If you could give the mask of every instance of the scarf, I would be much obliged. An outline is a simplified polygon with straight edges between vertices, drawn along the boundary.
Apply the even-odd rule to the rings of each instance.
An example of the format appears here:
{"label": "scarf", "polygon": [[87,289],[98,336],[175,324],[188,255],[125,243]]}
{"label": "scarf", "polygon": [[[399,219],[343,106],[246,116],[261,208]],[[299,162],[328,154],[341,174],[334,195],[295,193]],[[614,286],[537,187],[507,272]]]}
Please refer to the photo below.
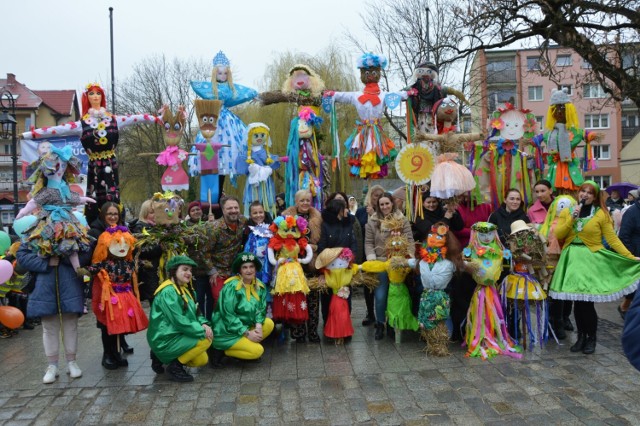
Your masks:
{"label": "scarf", "polygon": [[369,100],[373,106],[379,105],[381,101],[379,95],[381,92],[378,83],[367,83],[364,90],[362,95],[358,97],[358,101],[362,104],[364,104]]}

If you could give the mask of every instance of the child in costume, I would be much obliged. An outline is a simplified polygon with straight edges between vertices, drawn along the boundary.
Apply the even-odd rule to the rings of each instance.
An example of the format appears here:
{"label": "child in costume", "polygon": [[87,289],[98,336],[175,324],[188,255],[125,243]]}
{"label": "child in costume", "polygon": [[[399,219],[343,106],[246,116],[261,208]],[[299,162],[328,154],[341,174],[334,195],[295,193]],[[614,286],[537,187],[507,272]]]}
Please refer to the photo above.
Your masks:
{"label": "child in costume", "polygon": [[[273,319],[294,324],[298,324],[306,322],[309,316],[306,299],[306,295],[309,291],[308,283],[303,270],[301,264],[307,264],[311,261],[313,252],[304,235],[308,233],[307,222],[302,216],[278,216],[271,225],[270,228],[274,235],[269,242],[268,253],[269,262],[276,267],[274,271],[275,277],[273,292],[274,297],[273,304]],[[299,259],[300,251],[305,251],[305,258]]]}
{"label": "child in costume", "polygon": [[[247,239],[244,247],[244,251],[255,255],[262,265],[256,273],[257,278],[270,289],[272,280],[272,266],[268,260],[268,246],[270,239],[274,236],[269,226],[272,222],[270,218],[268,223],[265,211],[262,205],[259,201],[254,201],[249,207],[249,220],[247,224],[249,231]],[[267,293],[267,317],[271,318],[273,316],[272,311],[272,304],[273,298],[269,290]]]}
{"label": "child in costume", "polygon": [[166,265],[167,279],[156,289],[154,301],[151,308],[147,340],[151,349],[152,369],[158,374],[162,374],[165,370],[163,364],[168,364],[166,370],[171,380],[179,382],[190,382],[194,380],[193,376],[185,371],[184,366],[193,367],[202,367],[208,363],[207,349],[212,345],[213,333],[209,323],[199,312],[191,285],[192,273],[192,268],[198,266],[193,260],[186,256],[179,256],[172,257]]}
{"label": "child in costume", "polygon": [[[546,242],[534,229],[530,227],[522,220],[516,220],[511,225],[511,233],[507,240],[510,248],[512,259],[512,272],[503,279],[501,291],[503,308],[507,311],[509,333],[519,344],[520,326],[521,321],[523,325],[522,337],[524,350],[527,348],[527,335],[531,344],[531,350],[537,342],[542,347],[547,340],[549,316],[547,300],[547,296],[542,286],[534,274],[534,266],[539,268],[540,275],[546,275]],[[531,304],[536,307],[535,324],[531,314]]]}
{"label": "child in costume", "polygon": [[217,128],[217,123],[222,103],[221,101],[207,100],[202,100],[196,99],[194,103],[200,127],[200,132],[204,139],[204,143],[196,142],[192,149],[193,154],[199,152],[199,155],[195,156],[189,160],[190,172],[192,176],[200,175],[200,202],[218,203],[220,193],[218,159],[218,152],[223,145],[217,142],[211,142]]}
{"label": "child in costume", "polygon": [[68,183],[74,182],[74,176],[79,173],[79,160],[73,156],[71,145],[60,149],[52,146],[50,152],[44,155],[37,170],[29,180],[35,183],[31,192],[32,198],[18,214],[16,219],[20,219],[38,208],[37,221],[29,228],[24,231],[25,238],[24,242],[30,247],[32,251],[44,257],[53,256],[68,257],[73,268],[79,276],[83,275],[87,272],[80,268],[78,253],[90,251],[90,242],[87,229],[71,211],[73,207],[89,203],[95,203],[94,199],[87,197],[82,197],[70,190]]}
{"label": "child in costume", "polygon": [[94,276],[92,295],[92,307],[102,334],[103,351],[102,366],[110,370],[129,365],[127,360],[121,357],[118,345],[119,335],[139,332],[147,328],[148,320],[140,303],[137,278],[132,254],[134,245],[136,241],[125,226],[114,226],[106,229],[100,236],[93,254],[92,263],[88,268],[90,273]]}
{"label": "child in costume", "polygon": [[159,112],[163,121],[165,130],[164,139],[167,147],[164,151],[160,153],[156,159],[157,164],[167,167],[161,178],[161,186],[164,191],[177,191],[189,189],[189,178],[182,166],[183,161],[188,158],[188,153],[180,148],[179,144],[182,137],[187,117],[185,108],[182,104],[178,108],[177,114],[174,115],[166,104]]}
{"label": "child in costume", "polygon": [[263,123],[252,123],[248,126],[247,149],[245,152],[238,154],[235,167],[238,174],[245,174],[247,177],[243,199],[244,208],[244,215],[249,217],[249,206],[255,201],[261,202],[264,210],[269,212],[272,216],[276,215],[275,205],[273,201],[276,195],[274,182],[272,177],[273,171],[280,167],[279,156],[270,154],[271,140],[269,127]]}
{"label": "child in costume", "polygon": [[92,83],[87,85],[82,95],[82,110],[83,116],[80,121],[66,123],[61,125],[31,130],[22,134],[22,139],[38,139],[55,136],[80,136],[81,143],[89,158],[87,181],[87,194],[96,200],[96,204],[87,206],[85,213],[89,224],[98,218],[98,209],[107,201],[120,202],[118,164],[115,150],[119,140],[119,130],[132,125],[147,123],[159,123],[160,119],[150,114],[140,114],[117,116],[106,111],[106,97],[103,89],[98,83]]}
{"label": "child in costume", "polygon": [[352,104],[359,114],[360,120],[356,123],[356,127],[345,143],[349,160],[351,175],[365,179],[370,178],[384,178],[388,173],[388,163],[394,160],[397,154],[394,143],[385,133],[380,120],[384,112],[385,107],[395,107],[410,94],[416,93],[415,89],[390,93],[382,92],[378,85],[382,69],[387,68],[387,60],[385,56],[371,53],[365,53],[358,59],[357,66],[360,70],[361,80],[365,87],[362,92],[347,92],[325,91],[324,96],[332,97],[335,102]]}
{"label": "child in costume", "polygon": [[451,280],[456,269],[462,269],[461,249],[457,240],[444,222],[438,222],[432,226],[429,234],[419,251],[421,260],[410,259],[408,262],[410,267],[419,266],[419,272],[424,289],[421,296],[418,317],[422,336],[427,343],[426,354],[436,356],[449,356],[448,346],[449,333],[445,323],[450,313],[450,302],[449,295],[445,290]]}
{"label": "child in costume", "polygon": [[486,222],[478,222],[472,226],[469,245],[463,251],[464,257],[468,259],[468,269],[473,270],[472,275],[477,284],[471,302],[467,316],[466,333],[467,356],[489,358],[499,354],[520,358],[520,350],[508,334],[505,317],[496,288],[496,283],[501,275],[503,258],[509,258],[510,254],[503,246],[497,234],[497,227],[493,224]]}

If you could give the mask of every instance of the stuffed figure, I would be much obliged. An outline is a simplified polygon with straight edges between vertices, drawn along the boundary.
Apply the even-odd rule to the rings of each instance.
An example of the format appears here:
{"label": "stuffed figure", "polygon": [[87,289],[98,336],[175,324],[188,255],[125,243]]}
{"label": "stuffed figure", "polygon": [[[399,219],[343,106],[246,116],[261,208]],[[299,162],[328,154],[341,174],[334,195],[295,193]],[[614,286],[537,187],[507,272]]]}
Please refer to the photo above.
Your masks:
{"label": "stuffed figure", "polygon": [[[274,234],[269,243],[268,250],[268,258],[270,263],[275,266],[274,274],[275,278],[273,292],[273,318],[275,322],[279,320],[293,324],[299,324],[307,321],[309,316],[306,299],[309,289],[301,264],[307,264],[311,261],[313,254],[311,247],[304,236],[308,233],[308,224],[305,218],[297,216],[278,216],[269,227]],[[299,255],[302,250],[305,254],[304,258],[299,259]]]}
{"label": "stuffed figure", "polygon": [[418,132],[427,133],[435,133],[435,127],[433,118],[436,108],[433,108],[437,102],[450,94],[456,97],[463,102],[468,103],[463,94],[458,90],[442,86],[438,82],[439,70],[437,66],[430,62],[426,62],[416,65],[408,86],[405,90],[416,89],[409,97],[411,107],[410,109],[416,119],[417,128]]}
{"label": "stuffed figure", "polygon": [[[222,101],[212,100],[200,100],[196,99],[194,103],[200,127],[200,132],[204,139],[202,144],[196,141],[192,149],[192,153],[200,153],[189,160],[191,176],[200,175],[200,202],[218,203],[220,193],[218,159],[218,152],[223,144],[216,142],[211,142],[215,134],[217,127],[217,122],[222,104]],[[196,162],[197,166],[194,171],[194,162]]]}
{"label": "stuffed figure", "polygon": [[545,290],[547,290],[551,280],[553,271],[557,263],[565,241],[559,241],[555,234],[555,230],[561,213],[565,208],[573,209],[577,204],[576,200],[572,197],[568,195],[562,195],[555,198],[548,210],[545,220],[541,226],[539,232],[542,237],[546,239],[547,243],[547,247],[546,251],[547,257],[547,269],[551,269],[551,274],[546,276],[543,281]]}
{"label": "stuffed figure", "polygon": [[177,191],[189,189],[189,178],[182,166],[183,161],[188,158],[188,153],[180,148],[179,144],[183,134],[187,117],[185,107],[181,105],[175,115],[166,104],[159,112],[164,124],[164,139],[167,147],[164,151],[160,153],[156,159],[157,164],[167,167],[161,178],[161,186],[164,191]]}
{"label": "stuffed figure", "polygon": [[98,322],[98,326],[102,331],[103,355],[103,366],[108,369],[129,364],[120,357],[120,351],[118,347],[119,335],[140,332],[148,327],[148,319],[140,303],[137,278],[132,254],[134,245],[136,241],[125,226],[114,226],[106,229],[100,236],[93,254],[92,263],[88,268],[90,273],[94,276],[92,294],[92,308]]}
{"label": "stuffed figure", "polygon": [[497,227],[493,224],[486,222],[479,222],[472,225],[469,245],[463,251],[463,255],[467,260],[468,266],[477,285],[473,295],[467,316],[466,335],[467,356],[486,359],[498,354],[521,358],[521,350],[510,337],[506,325],[505,317],[500,301],[500,297],[496,289],[496,283],[501,275],[503,258],[509,258],[511,253],[502,246],[497,233]]}
{"label": "stuffed figure", "polygon": [[[251,101],[257,96],[257,92],[253,89],[234,82],[232,69],[230,61],[223,52],[219,51],[212,60],[213,66],[211,76],[211,81],[191,81],[191,86],[198,96],[207,100],[220,100],[222,104],[217,122],[217,128],[212,141],[222,145],[218,153],[219,163],[218,173],[220,177],[219,193],[221,193],[224,182],[224,177],[228,175],[233,185],[236,186],[236,176],[241,173],[236,170],[237,156],[246,151],[247,127],[237,115],[232,112],[229,108]],[[203,138],[198,135],[197,142],[202,142]]]}
{"label": "stuffed figure", "polygon": [[[249,226],[250,231],[244,247],[244,251],[253,254],[263,265],[256,274],[256,277],[269,288],[272,281],[272,266],[268,259],[268,244],[273,235],[272,231],[269,229],[269,225],[264,222],[253,226]],[[269,292],[267,295],[267,317],[273,318],[273,297]],[[259,206],[252,208],[261,208]]]}
{"label": "stuffed figure", "polygon": [[[356,109],[360,118],[354,130],[345,143],[350,166],[350,175],[364,179],[372,178],[373,179],[385,177],[388,173],[388,163],[394,160],[397,154],[394,142],[386,135],[380,120],[383,115],[385,107],[395,107],[408,96],[409,92],[403,91],[389,93],[382,92],[378,84],[380,80],[382,70],[387,67],[387,60],[385,56],[366,53],[359,58],[357,66],[360,70],[361,82],[366,85],[362,92],[347,92],[325,91],[324,96],[333,98],[334,102],[352,104]],[[415,89],[411,89],[409,93],[414,94]]]}
{"label": "stuffed figure", "polygon": [[43,257],[55,256],[68,257],[71,264],[79,276],[84,276],[87,272],[80,267],[78,253],[91,250],[86,221],[84,225],[72,211],[73,207],[96,202],[92,198],[79,196],[76,192],[70,191],[69,184],[75,181],[75,176],[79,174],[80,161],[73,155],[71,145],[60,149],[52,146],[49,153],[45,154],[40,161],[38,168],[30,178],[35,185],[30,193],[32,197],[26,205],[21,209],[15,219],[19,219],[39,208],[35,222],[25,230],[23,240],[33,251]]}
{"label": "stuffed figure", "polygon": [[87,85],[82,95],[82,110],[83,116],[80,121],[65,123],[67,124],[31,130],[22,134],[22,139],[39,139],[48,137],[73,135],[80,136],[81,143],[89,158],[87,181],[87,195],[95,199],[97,203],[87,205],[85,213],[89,224],[98,218],[99,208],[107,201],[120,203],[118,164],[115,150],[119,139],[119,129],[136,124],[142,124],[161,123],[160,119],[150,114],[141,114],[117,116],[106,111],[106,97],[103,88],[97,83],[92,83]]}
{"label": "stuffed figure", "polygon": [[[527,349],[527,336],[531,344],[531,349],[538,343],[542,347],[548,338],[548,332],[549,314],[546,294],[534,272],[534,265],[544,275],[546,275],[546,242],[536,231],[520,219],[511,223],[511,233],[507,240],[510,248],[512,259],[512,272],[504,278],[501,289],[502,299],[502,305],[506,310],[512,337],[518,344],[521,334],[523,348]],[[531,314],[531,305],[535,306],[536,312],[535,320]],[[522,322],[522,333],[520,333],[520,322]]]}
{"label": "stuffed figure", "polygon": [[276,216],[275,202],[275,186],[272,175],[274,170],[277,170],[280,166],[280,158],[276,155],[270,154],[271,140],[269,127],[263,123],[251,123],[248,127],[247,147],[246,151],[238,154],[236,167],[237,173],[247,175],[245,189],[243,198],[244,210],[244,215],[249,218],[249,208],[252,202],[257,201],[261,202],[265,211],[269,212],[272,216]]}
{"label": "stuffed figure", "polygon": [[457,268],[456,264],[462,265],[461,252],[458,241],[449,230],[448,226],[441,221],[432,226],[429,234],[419,251],[421,260],[409,259],[408,264],[412,267],[418,266],[420,276],[424,289],[421,297],[418,317],[422,337],[427,343],[426,354],[441,357],[449,355],[448,345],[449,333],[445,323],[450,314],[450,299],[448,293],[445,291]]}
{"label": "stuffed figure", "polygon": [[307,106],[316,108],[316,113],[318,112],[317,108],[321,105],[322,99],[322,93],[324,89],[324,82],[312,68],[304,64],[295,64],[289,71],[288,75],[283,84],[281,91],[262,92],[259,96],[262,105],[269,105],[279,103],[293,103],[300,107]]}

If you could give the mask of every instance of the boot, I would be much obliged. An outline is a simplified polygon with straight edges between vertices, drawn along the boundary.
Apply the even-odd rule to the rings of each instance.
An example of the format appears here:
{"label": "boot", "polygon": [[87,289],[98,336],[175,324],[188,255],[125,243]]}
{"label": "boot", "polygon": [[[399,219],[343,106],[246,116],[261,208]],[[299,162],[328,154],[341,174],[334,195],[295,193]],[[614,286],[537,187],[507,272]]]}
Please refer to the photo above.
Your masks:
{"label": "boot", "polygon": [[132,354],[134,353],[134,349],[130,346],[128,344],[125,339],[125,335],[123,334],[121,334],[119,338],[120,338],[120,347],[124,353],[128,354]]}
{"label": "boot", "polygon": [[[582,332],[578,331],[578,338],[576,342],[570,349],[571,352],[580,352],[584,350],[585,349],[586,339],[586,334]],[[594,340],[594,349],[595,347],[595,338]]]}
{"label": "boot", "polygon": [[178,382],[191,382],[194,380],[193,376],[186,372],[183,365],[176,359],[170,363],[167,367],[166,371],[169,376],[170,380]]}
{"label": "boot", "polygon": [[592,334],[588,334],[586,337],[586,341],[582,350],[583,354],[592,354],[595,352],[596,344],[596,334],[594,333]]}
{"label": "boot", "polygon": [[224,366],[222,362],[222,360],[224,356],[224,351],[216,349],[211,346],[207,349],[207,352],[209,360],[209,366],[212,368],[220,368]]}
{"label": "boot", "polygon": [[162,374],[166,371],[165,370],[162,363],[159,359],[154,353],[153,351],[150,351],[151,367],[153,371],[157,374]]}
{"label": "boot", "polygon": [[564,328],[566,331],[574,331],[574,327],[573,324],[572,324],[569,316],[563,318],[563,322]]}
{"label": "boot", "polygon": [[374,335],[375,340],[380,340],[384,338],[384,333],[385,325],[382,323],[376,322],[375,327],[375,337]]}
{"label": "boot", "polygon": [[102,332],[103,356],[101,365],[108,370],[114,370],[118,368],[118,364],[114,358],[112,353],[111,338],[107,333],[105,329],[103,329]]}

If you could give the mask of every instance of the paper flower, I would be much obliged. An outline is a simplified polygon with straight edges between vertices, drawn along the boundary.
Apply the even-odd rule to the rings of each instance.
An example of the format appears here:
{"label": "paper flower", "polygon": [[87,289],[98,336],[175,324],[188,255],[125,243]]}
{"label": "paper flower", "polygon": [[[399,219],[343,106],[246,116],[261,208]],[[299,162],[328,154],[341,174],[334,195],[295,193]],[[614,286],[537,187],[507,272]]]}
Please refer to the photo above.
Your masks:
{"label": "paper flower", "polygon": [[504,128],[504,121],[500,118],[495,118],[491,120],[491,127],[495,129],[499,130]]}

